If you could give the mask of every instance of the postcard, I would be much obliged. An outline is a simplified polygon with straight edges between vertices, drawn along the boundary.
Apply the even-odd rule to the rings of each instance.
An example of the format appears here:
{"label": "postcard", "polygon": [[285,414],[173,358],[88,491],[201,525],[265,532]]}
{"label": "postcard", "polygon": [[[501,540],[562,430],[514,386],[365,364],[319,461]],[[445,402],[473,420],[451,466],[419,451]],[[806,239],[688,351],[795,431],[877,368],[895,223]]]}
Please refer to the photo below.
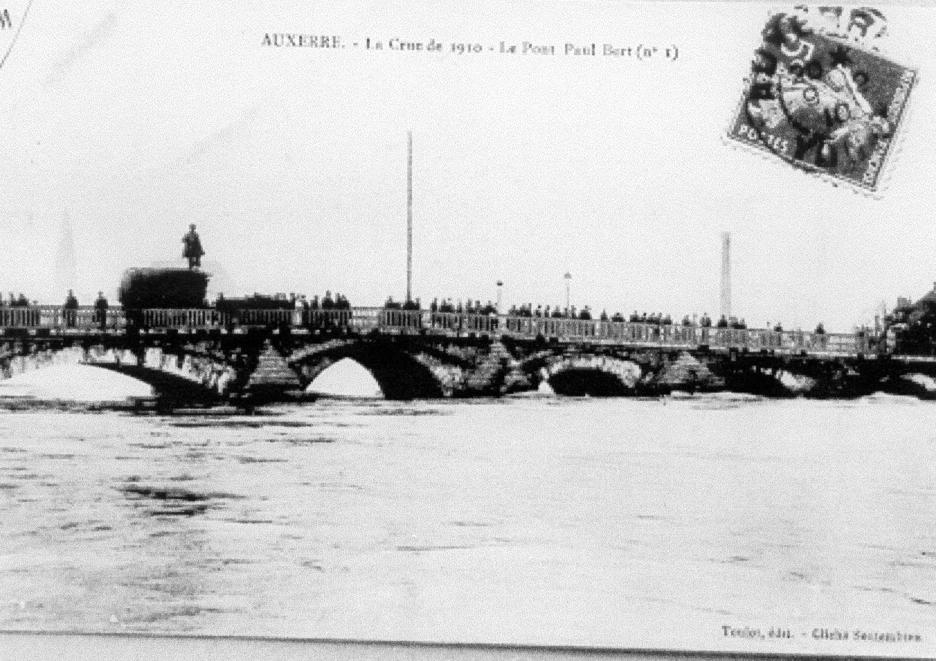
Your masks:
{"label": "postcard", "polygon": [[936,652],[936,271],[933,266],[934,153],[928,120],[936,105],[936,9],[925,5],[619,1],[338,2],[51,3],[40,0],[0,0],[0,238],[0,646],[70,633],[208,640],[366,641],[470,646],[487,653],[640,651],[932,658]]}

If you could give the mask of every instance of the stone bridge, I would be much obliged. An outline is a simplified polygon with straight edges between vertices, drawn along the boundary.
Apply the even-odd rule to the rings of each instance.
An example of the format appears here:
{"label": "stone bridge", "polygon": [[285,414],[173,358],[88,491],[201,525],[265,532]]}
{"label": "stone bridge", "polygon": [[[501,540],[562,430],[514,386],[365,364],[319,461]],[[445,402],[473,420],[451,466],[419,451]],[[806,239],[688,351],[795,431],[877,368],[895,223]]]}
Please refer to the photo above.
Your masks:
{"label": "stone bridge", "polygon": [[379,312],[366,317],[335,319],[323,324],[296,323],[292,316],[238,328],[213,318],[212,324],[186,323],[174,326],[135,328],[102,325],[73,328],[2,328],[0,334],[0,376],[7,377],[26,369],[42,367],[68,351],[83,363],[119,372],[151,384],[160,397],[183,403],[301,398],[315,379],[336,362],[351,358],[370,372],[387,398],[492,397],[541,389],[546,384],[559,395],[659,395],[673,390],[710,391],[727,389],[773,396],[858,396],[877,391],[929,394],[921,380],[936,378],[936,360],[930,357],[902,357],[875,353],[852,336],[827,338],[757,331],[731,335],[710,329],[568,320],[537,320],[494,317],[456,319],[428,317],[423,313],[399,313],[391,318]]}

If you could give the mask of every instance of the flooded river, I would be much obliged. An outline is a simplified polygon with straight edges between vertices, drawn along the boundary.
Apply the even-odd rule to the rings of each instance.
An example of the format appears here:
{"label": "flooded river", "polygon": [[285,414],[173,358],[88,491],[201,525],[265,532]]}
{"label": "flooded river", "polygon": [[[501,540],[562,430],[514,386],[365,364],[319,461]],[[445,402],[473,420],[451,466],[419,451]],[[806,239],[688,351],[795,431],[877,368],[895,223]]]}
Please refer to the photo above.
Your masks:
{"label": "flooded river", "polygon": [[[269,407],[260,414],[135,415],[82,404],[56,405],[8,400],[0,415],[0,630],[143,632],[614,646],[933,655],[936,640],[936,404],[880,395],[853,401],[767,400],[743,396],[710,395],[646,400],[538,398],[432,402],[320,401],[310,405]],[[849,632],[847,641],[824,638],[822,632]],[[860,631],[881,637],[857,640]]]}

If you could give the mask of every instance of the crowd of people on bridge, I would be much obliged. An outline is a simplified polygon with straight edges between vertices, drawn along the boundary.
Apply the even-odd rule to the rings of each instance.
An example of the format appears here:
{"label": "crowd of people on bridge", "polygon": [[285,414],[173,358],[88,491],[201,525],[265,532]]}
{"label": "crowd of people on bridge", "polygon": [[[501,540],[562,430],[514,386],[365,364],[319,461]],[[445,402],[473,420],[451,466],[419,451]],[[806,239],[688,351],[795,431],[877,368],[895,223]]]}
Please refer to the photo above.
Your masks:
{"label": "crowd of people on bridge", "polygon": [[[639,313],[635,310],[628,317],[618,311],[610,315],[604,309],[596,316],[588,304],[579,310],[574,306],[547,306],[527,304],[511,305],[504,314],[509,317],[553,319],[597,320],[605,322],[635,323],[659,326],[677,325],[672,316],[661,312]],[[434,297],[428,308],[428,312],[446,314],[492,316],[499,315],[498,307],[490,300],[483,304],[477,299],[458,299]],[[695,327],[738,330],[747,330],[748,326],[744,318],[722,315],[715,321],[706,312],[701,315],[684,315],[678,325],[685,327]],[[418,298],[404,302],[395,301],[392,297],[388,297],[383,307],[388,310],[400,310],[421,311],[423,308]],[[772,324],[768,322],[764,328],[776,332],[783,332],[785,327],[779,322]],[[825,334],[824,324],[820,322],[813,332],[817,334]]]}
{"label": "crowd of people on bridge", "polygon": [[330,290],[327,290],[320,300],[318,295],[314,295],[311,300],[307,299],[306,295],[290,293],[290,299],[294,309],[311,310],[351,310],[351,305],[349,299],[342,293],[337,292],[333,295]]}
{"label": "crowd of people on bridge", "polygon": [[332,294],[331,290],[327,290],[321,298],[315,294],[310,300],[306,295],[292,292],[288,294],[280,293],[269,295],[263,295],[255,292],[253,295],[242,298],[226,298],[223,293],[219,293],[215,300],[214,307],[219,310],[228,310],[232,308],[253,309],[327,310],[351,310],[351,304],[348,298],[340,293]]}
{"label": "crowd of people on bridge", "polygon": [[11,291],[8,298],[6,300],[0,293],[0,307],[28,307],[31,305],[37,305],[36,301],[30,301],[22,292],[17,296]]}
{"label": "crowd of people on bridge", "polygon": [[[273,299],[273,307],[288,307],[295,311],[294,322],[308,324],[319,315],[310,315],[309,311],[349,311],[343,318],[350,322],[351,303],[343,294],[327,290],[321,299],[316,295],[309,299],[303,294],[277,294]],[[513,305],[505,312],[507,317],[591,320],[596,319],[588,304],[579,310],[574,306],[547,306],[527,304]],[[499,306],[489,300],[483,305],[480,300],[469,298],[463,299],[434,298],[428,308],[430,313],[482,316],[496,316],[500,314]],[[671,315],[658,312],[638,314],[636,310],[626,317],[619,311],[609,315],[605,309],[596,318],[603,322],[626,322],[664,326],[675,325]],[[195,225],[190,223],[189,232],[181,239],[184,245],[183,256],[188,262],[189,269],[198,269],[205,252]],[[389,295],[383,305],[383,310],[423,311],[420,298],[411,299],[408,291],[406,301],[396,301]],[[713,327],[720,329],[748,329],[745,320],[730,316],[721,315]],[[704,328],[712,328],[713,321],[706,312],[700,317],[685,315],[680,323],[684,327],[698,326]],[[96,318],[106,318],[107,302],[103,301],[103,312],[99,306],[103,297],[99,293],[99,299],[95,306]],[[224,295],[219,293],[215,308],[222,311],[225,307]],[[255,294],[253,298],[242,299],[245,304],[269,298]],[[777,323],[772,328],[769,322],[765,327],[779,333],[783,331],[783,324]],[[814,332],[818,334],[826,333],[820,321]],[[28,305],[21,293],[16,305]],[[65,309],[69,309],[72,294],[70,290]],[[13,305],[13,296],[11,292],[10,297]]]}
{"label": "crowd of people on bridge", "polygon": [[[43,317],[38,301],[30,301],[22,292],[16,297],[13,292],[9,292],[9,298],[5,299],[0,294],[0,308],[17,309],[24,309],[21,313],[21,322],[30,325],[41,325]],[[73,290],[69,289],[61,308],[61,320],[65,328],[77,328],[79,320],[79,302]],[[109,304],[102,292],[98,292],[98,296],[94,303],[90,320],[103,331],[106,327]]]}
{"label": "crowd of people on bridge", "polygon": [[[715,321],[705,312],[701,316],[686,314],[676,323],[671,315],[658,312],[633,312],[626,316],[619,311],[609,315],[605,309],[595,316],[591,307],[536,305],[526,303],[509,307],[503,314],[508,317],[522,318],[575,320],[643,324],[658,326],[680,325],[684,327],[693,327],[743,330],[749,328],[743,318],[722,315]],[[293,323],[297,325],[312,325],[332,315],[318,316],[308,312],[347,311],[340,316],[346,325],[351,319],[351,302],[343,293],[326,290],[322,297],[295,293],[264,296],[258,294],[240,299],[225,299],[224,294],[218,294],[215,304],[216,310],[227,311],[233,306],[245,309],[264,308],[289,309],[294,311]],[[500,315],[497,305],[489,300],[485,304],[479,299],[437,298],[428,305],[428,312],[435,314],[467,315],[477,317],[496,317]],[[73,291],[69,289],[61,309],[65,327],[74,328],[78,320],[79,302]],[[98,292],[91,317],[94,325],[104,329],[107,323],[109,304],[102,292]],[[383,305],[383,310],[425,311],[419,297],[399,302],[389,295]],[[36,307],[39,303],[29,300],[22,292],[17,296],[11,291],[6,299],[0,294],[0,308]],[[782,323],[772,324],[768,322],[764,328],[776,332],[784,332]],[[817,334],[825,334],[824,324],[820,322],[813,332]],[[496,319],[491,319],[493,325],[487,324],[492,329],[497,328]]]}

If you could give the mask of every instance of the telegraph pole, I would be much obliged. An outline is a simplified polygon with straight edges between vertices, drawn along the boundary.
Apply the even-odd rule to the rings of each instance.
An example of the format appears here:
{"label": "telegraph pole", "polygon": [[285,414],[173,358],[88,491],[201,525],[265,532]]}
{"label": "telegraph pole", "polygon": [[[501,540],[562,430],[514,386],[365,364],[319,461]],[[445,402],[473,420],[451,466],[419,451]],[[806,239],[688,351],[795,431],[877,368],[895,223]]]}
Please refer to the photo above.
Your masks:
{"label": "telegraph pole", "polygon": [[412,282],[412,177],[413,173],[412,160],[412,132],[408,131],[407,179],[407,265],[406,288],[406,302],[412,301],[412,292],[411,288]]}

